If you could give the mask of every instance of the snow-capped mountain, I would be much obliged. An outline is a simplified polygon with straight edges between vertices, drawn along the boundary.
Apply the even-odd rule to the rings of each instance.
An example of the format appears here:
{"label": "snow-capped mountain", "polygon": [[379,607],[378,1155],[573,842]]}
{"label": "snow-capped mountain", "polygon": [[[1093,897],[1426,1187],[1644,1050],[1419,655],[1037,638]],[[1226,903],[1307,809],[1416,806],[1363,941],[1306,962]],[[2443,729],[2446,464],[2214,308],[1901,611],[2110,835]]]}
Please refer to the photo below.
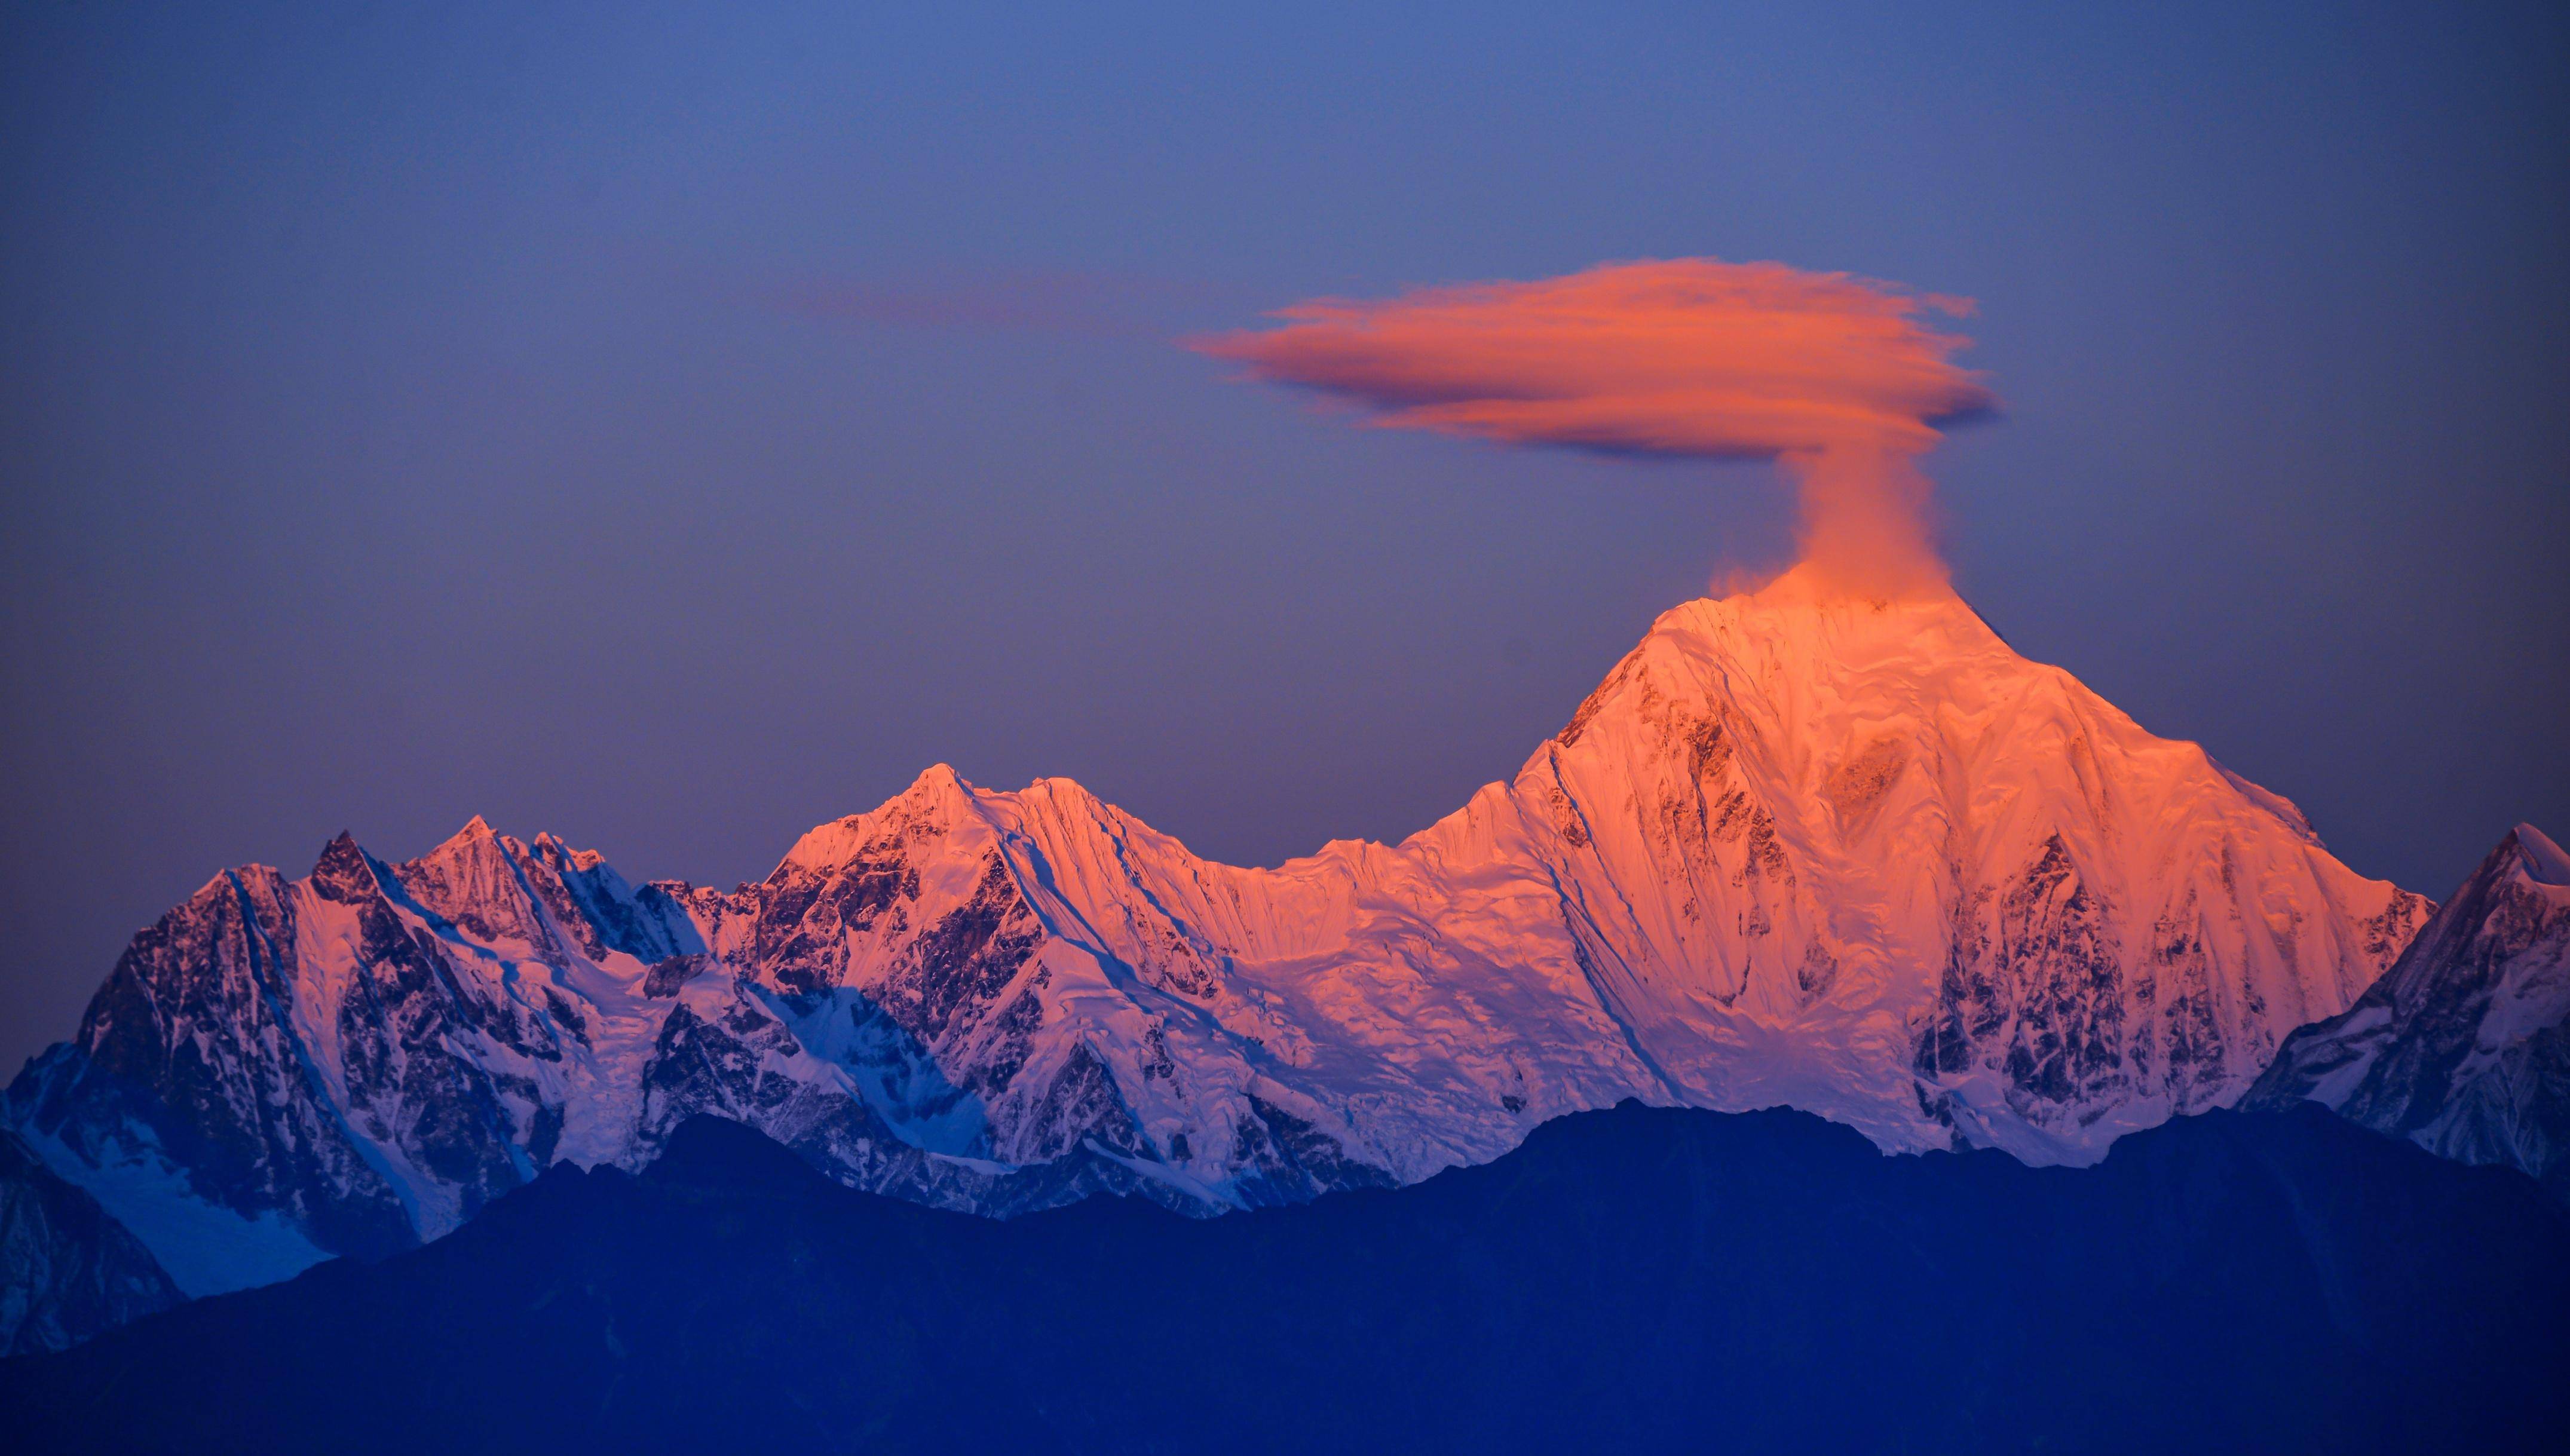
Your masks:
{"label": "snow-capped mountain", "polygon": [[2512,1165],[2538,1178],[2556,1198],[2570,1204],[2570,855],[2532,826],[2519,824],[2434,915],[2394,965],[2347,1010],[2296,1032],[2248,1096],[2262,1107],[2316,1100],[2358,1122],[2465,1163]]}
{"label": "snow-capped mountain", "polygon": [[1543,1120],[1632,1098],[1729,1110],[1790,1105],[1852,1125],[1889,1150],[1995,1145],[2033,1162],[2093,1162],[2120,1133],[2237,1098],[2296,1025],[2346,1009],[2410,938],[2428,903],[2340,866],[2288,803],[2228,773],[2194,745],[2154,738],[2063,671],[2018,657],[1961,601],[1835,597],[1793,574],[1757,593],[1672,609],[1517,773],[1399,846],[1344,841],[1272,870],[1213,865],[1064,779],[996,793],[936,767],[882,808],[813,829],[764,880],[729,891],[625,881],[595,855],[472,825],[419,860],[387,864],[342,837],[301,880],[259,866],[225,873],[134,941],[68,1042],[35,1059],[8,1092],[7,1121],[62,1176],[91,1190],[195,1294],[277,1277],[332,1252],[372,1252],[441,1234],[554,1160],[637,1165],[685,1116],[707,1111],[756,1125],[849,1185],[1000,1215],[1114,1188],[1207,1212],[1428,1175],[1501,1154]]}

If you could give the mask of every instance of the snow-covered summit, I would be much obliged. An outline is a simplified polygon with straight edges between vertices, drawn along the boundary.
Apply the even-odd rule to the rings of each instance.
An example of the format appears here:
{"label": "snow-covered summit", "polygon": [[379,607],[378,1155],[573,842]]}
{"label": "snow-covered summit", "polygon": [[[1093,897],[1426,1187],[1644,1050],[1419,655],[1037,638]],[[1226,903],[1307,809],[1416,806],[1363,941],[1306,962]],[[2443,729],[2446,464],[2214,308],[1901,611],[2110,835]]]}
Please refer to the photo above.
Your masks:
{"label": "snow-covered summit", "polygon": [[2249,1096],[2261,1106],[2316,1100],[2356,1121],[2466,1163],[2513,1165],[2540,1179],[2556,1198],[2570,1204],[2570,856],[2535,827],[2520,823],[2437,911],[2394,964],[2347,1010],[2297,1031]]}
{"label": "snow-covered summit", "polygon": [[2531,824],[2518,824],[2511,833],[2521,862],[2521,872],[2530,882],[2547,887],[2570,889],[2570,854]]}
{"label": "snow-covered summit", "polygon": [[[639,1164],[677,1121],[704,1111],[756,1124],[850,1184],[1001,1214],[1114,1188],[1209,1212],[1428,1174],[1506,1151],[1541,1120],[1630,1098],[1731,1110],[1790,1105],[1850,1123],[1889,1149],[1994,1145],[2036,1161],[2091,1161],[2121,1132],[2236,1098],[2295,1025],[2345,1009],[2405,944],[2427,903],[2338,865],[2288,803],[2228,773],[2192,744],[2156,739],[2060,669],[2024,660],[1952,595],[1851,599],[1794,572],[1760,591],[1672,608],[1514,775],[1397,846],[1345,840],[1268,870],[1212,864],[1067,779],[988,791],[939,764],[882,807],[813,828],[760,881],[728,890],[626,881],[593,853],[501,835],[479,819],[425,856],[392,865],[336,840],[307,877],[232,871],[136,938],[71,1042],[40,1057],[8,1092],[8,1122],[62,1175],[93,1189],[193,1290],[266,1275],[297,1258],[434,1236],[552,1161]],[[228,1274],[164,1251],[256,1230]]]}

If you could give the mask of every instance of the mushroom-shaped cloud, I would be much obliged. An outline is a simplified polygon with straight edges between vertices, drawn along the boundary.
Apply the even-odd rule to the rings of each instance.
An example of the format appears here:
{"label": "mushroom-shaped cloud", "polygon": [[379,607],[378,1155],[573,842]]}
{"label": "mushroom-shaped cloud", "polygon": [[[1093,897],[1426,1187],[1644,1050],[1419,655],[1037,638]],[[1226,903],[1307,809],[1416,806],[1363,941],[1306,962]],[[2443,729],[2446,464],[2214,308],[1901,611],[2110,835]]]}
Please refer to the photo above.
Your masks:
{"label": "mushroom-shaped cloud", "polygon": [[1926,326],[1924,312],[1968,313],[1968,301],[1922,295],[1851,275],[1691,258],[1606,264],[1554,279],[1472,283],[1414,289],[1386,300],[1315,299],[1277,311],[1282,326],[1189,340],[1194,350],[1245,365],[1251,378],[1313,388],[1371,409],[1374,423],[1496,441],[1655,456],[1779,460],[1797,481],[1803,500],[1805,556],[1824,578],[1853,589],[1900,590],[1943,584],[1926,525],[1927,484],[1913,462],[1940,438],[1937,426],[1992,409],[1995,397],[1950,357],[1969,340]]}

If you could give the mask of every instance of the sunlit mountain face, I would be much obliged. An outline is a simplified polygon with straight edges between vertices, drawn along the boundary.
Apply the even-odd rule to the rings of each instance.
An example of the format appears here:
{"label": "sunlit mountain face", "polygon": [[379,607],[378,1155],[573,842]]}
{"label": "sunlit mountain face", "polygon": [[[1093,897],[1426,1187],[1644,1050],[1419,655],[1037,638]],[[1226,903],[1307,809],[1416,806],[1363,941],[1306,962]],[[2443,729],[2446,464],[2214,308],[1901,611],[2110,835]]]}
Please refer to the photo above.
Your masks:
{"label": "sunlit mountain face", "polygon": [[2409,941],[2430,904],[2338,864],[2290,804],[2227,771],[2193,744],[2157,739],[2059,669],[2025,660],[1946,590],[1869,598],[1793,572],[1757,591],[1671,609],[1513,776],[1400,845],[1343,842],[1271,870],[1211,864],[1065,779],[992,792],[937,767],[888,804],[807,833],[764,880],[729,890],[628,880],[593,854],[471,825],[423,857],[389,863],[343,837],[300,879],[257,865],[227,871],[133,941],[70,1041],[37,1058],[8,1090],[8,1126],[52,1176],[92,1197],[191,1295],[268,1282],[337,1253],[376,1257],[450,1232],[554,1164],[642,1168],[682,1120],[705,1113],[756,1127],[844,1186],[1002,1218],[1111,1192],[1203,1216],[1418,1180],[1504,1154],[1545,1120],[1626,1100],[1727,1111],[1795,1107],[1852,1127],[1888,1152],[1990,1147],[2032,1164],[2093,1164],[2123,1134],[2236,1101],[2297,1027],[2347,1011]]}

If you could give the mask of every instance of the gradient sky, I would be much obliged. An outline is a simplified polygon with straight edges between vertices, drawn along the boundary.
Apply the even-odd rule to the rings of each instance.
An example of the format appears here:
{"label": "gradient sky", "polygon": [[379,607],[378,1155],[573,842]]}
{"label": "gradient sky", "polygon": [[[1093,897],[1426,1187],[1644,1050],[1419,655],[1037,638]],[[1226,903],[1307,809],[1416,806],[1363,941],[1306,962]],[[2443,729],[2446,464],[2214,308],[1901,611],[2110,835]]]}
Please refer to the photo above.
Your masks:
{"label": "gradient sky", "polygon": [[1968,353],[2006,405],[1931,453],[1957,585],[2014,644],[2299,803],[2353,867],[2440,896],[2517,820],[2570,829],[2570,31],[2557,6],[1850,7],[1287,7],[1251,20],[1199,6],[773,10],[726,6],[148,7],[35,1],[0,16],[0,1058],[63,1036],[130,933],[229,863],[303,868],[341,827],[391,859],[419,853],[472,816],[601,848],[632,877],[756,878],[810,824],[873,806],[937,760],[993,786],[1069,774],[1211,856],[1271,864],[1339,836],[1402,837],[1514,770],[1663,608],[1788,550],[1792,511],[1771,466],[1598,459],[1357,428],[1173,344],[1315,295],[1564,273],[1610,259],[1703,255],[1853,272],[1979,300]]}

